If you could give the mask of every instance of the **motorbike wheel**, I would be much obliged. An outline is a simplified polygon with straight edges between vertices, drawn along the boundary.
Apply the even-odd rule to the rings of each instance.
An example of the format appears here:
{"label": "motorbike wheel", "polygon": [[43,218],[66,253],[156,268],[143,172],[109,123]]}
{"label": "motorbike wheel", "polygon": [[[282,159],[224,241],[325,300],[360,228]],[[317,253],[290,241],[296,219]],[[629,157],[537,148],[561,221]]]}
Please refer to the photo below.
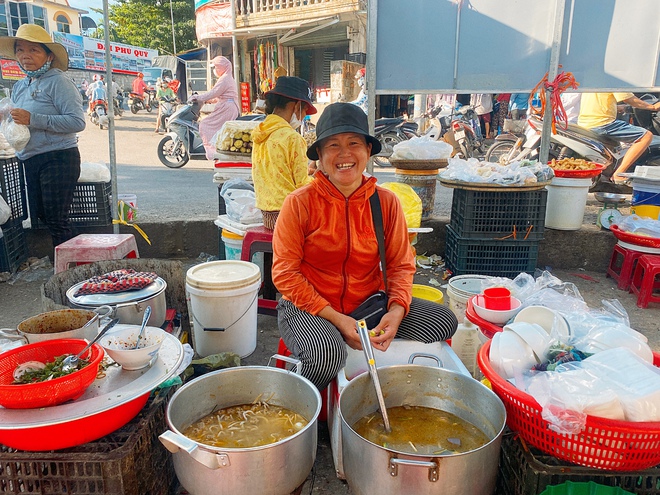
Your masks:
{"label": "motorbike wheel", "polygon": [[389,159],[393,152],[393,147],[404,140],[397,134],[393,132],[387,132],[378,137],[378,139],[382,146],[381,152],[373,157],[375,164],[381,167],[387,167],[391,166]]}
{"label": "motorbike wheel", "polygon": [[189,155],[185,150],[181,142],[176,150],[175,148],[175,143],[171,136],[165,136],[158,145],[157,152],[159,160],[166,166],[169,168],[182,168],[189,160]]}
{"label": "motorbike wheel", "polygon": [[153,109],[153,107],[149,104],[148,103],[145,107],[145,110],[149,113],[151,113]]}
{"label": "motorbike wheel", "polygon": [[137,114],[139,109],[138,108],[136,104],[132,104],[130,108],[132,114]]}
{"label": "motorbike wheel", "polygon": [[512,141],[498,141],[493,144],[486,152],[485,158],[486,162],[499,163],[499,158],[509,153],[516,143]]}

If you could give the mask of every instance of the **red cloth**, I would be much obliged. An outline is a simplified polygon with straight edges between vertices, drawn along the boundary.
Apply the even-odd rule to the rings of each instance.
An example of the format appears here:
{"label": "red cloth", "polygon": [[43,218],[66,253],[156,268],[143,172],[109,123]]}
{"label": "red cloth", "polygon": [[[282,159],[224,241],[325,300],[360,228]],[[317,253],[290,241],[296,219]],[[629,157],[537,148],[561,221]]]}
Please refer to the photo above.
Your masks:
{"label": "red cloth", "polygon": [[124,291],[141,289],[151,284],[159,276],[155,273],[151,272],[140,272],[130,269],[123,269],[90,278],[83,283],[74,296],[86,295],[104,293],[115,293]]}

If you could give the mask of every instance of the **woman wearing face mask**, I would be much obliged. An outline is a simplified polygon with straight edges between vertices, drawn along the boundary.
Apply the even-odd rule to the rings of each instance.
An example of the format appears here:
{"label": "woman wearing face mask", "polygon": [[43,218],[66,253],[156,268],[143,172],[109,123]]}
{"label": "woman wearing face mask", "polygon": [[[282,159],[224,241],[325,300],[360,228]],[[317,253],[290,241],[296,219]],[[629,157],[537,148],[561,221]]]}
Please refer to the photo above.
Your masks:
{"label": "woman wearing face mask", "polygon": [[63,45],[53,42],[47,31],[38,25],[24,24],[18,28],[15,37],[0,37],[0,54],[2,58],[16,60],[26,76],[14,85],[11,96],[14,107],[11,113],[14,123],[29,126],[30,138],[25,148],[17,153],[17,157],[24,163],[31,215],[42,220],[49,230],[55,246],[75,236],[68,218],[68,213],[72,203],[74,190],[79,176],[81,159],[77,145],[77,133],[85,129],[85,121],[81,95],[72,80],[64,74],[68,67],[68,55]]}
{"label": "woman wearing face mask", "polygon": [[283,76],[278,78],[275,87],[265,94],[267,118],[253,130],[252,170],[256,199],[256,205],[262,212],[265,227],[272,230],[285,197],[291,192],[309,182],[305,140],[297,131],[306,115],[311,115],[317,112],[311,101],[311,91],[307,82],[300,78]]}
{"label": "woman wearing face mask", "polygon": [[208,92],[192,96],[191,100],[201,103],[209,102],[212,100],[217,100],[215,108],[211,114],[200,121],[199,129],[206,152],[207,159],[213,160],[216,149],[213,139],[214,135],[218,132],[226,121],[236,119],[239,114],[238,99],[238,95],[235,81],[232,75],[232,64],[226,57],[218,56],[211,60],[215,73],[218,78],[213,88]]}

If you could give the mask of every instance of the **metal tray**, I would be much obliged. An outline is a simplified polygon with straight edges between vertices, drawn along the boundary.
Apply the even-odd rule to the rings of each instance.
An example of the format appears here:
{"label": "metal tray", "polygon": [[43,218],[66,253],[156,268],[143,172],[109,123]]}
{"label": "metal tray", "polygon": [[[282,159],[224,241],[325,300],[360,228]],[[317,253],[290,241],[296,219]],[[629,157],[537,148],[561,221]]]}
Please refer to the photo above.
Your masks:
{"label": "metal tray", "polygon": [[[105,377],[96,379],[93,383],[79,399],[59,406],[37,409],[7,409],[0,407],[0,422],[2,430],[21,429],[69,422],[106,411],[131,401],[149,392],[174,375],[183,360],[184,355],[182,343],[174,336],[167,334],[160,348],[157,359],[149,368],[133,371],[125,371],[118,365],[108,366]],[[106,359],[112,361],[106,353]]]}

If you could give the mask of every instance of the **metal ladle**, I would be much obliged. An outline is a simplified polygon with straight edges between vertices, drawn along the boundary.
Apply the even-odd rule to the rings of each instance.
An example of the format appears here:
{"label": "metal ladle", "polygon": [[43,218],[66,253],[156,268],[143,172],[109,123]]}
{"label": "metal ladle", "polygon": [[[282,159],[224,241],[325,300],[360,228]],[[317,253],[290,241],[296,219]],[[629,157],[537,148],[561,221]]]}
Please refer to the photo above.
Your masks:
{"label": "metal ladle", "polygon": [[357,320],[356,326],[367,362],[370,375],[374,385],[378,401],[380,410],[383,420],[385,431],[390,434],[391,428],[379,380],[372,346],[369,338],[368,329],[365,320]]}
{"label": "metal ladle", "polygon": [[96,342],[109,330],[113,327],[119,322],[119,318],[115,318],[108,323],[97,335],[93,340],[76,355],[69,355],[63,360],[61,368],[63,372],[68,372],[72,370],[77,369],[79,362],[79,358]]}
{"label": "metal ladle", "polygon": [[150,316],[152,311],[151,306],[147,306],[144,312],[142,321],[139,333],[137,337],[136,344],[134,348],[132,349],[138,349],[140,342],[143,337],[143,333],[148,320]]}

